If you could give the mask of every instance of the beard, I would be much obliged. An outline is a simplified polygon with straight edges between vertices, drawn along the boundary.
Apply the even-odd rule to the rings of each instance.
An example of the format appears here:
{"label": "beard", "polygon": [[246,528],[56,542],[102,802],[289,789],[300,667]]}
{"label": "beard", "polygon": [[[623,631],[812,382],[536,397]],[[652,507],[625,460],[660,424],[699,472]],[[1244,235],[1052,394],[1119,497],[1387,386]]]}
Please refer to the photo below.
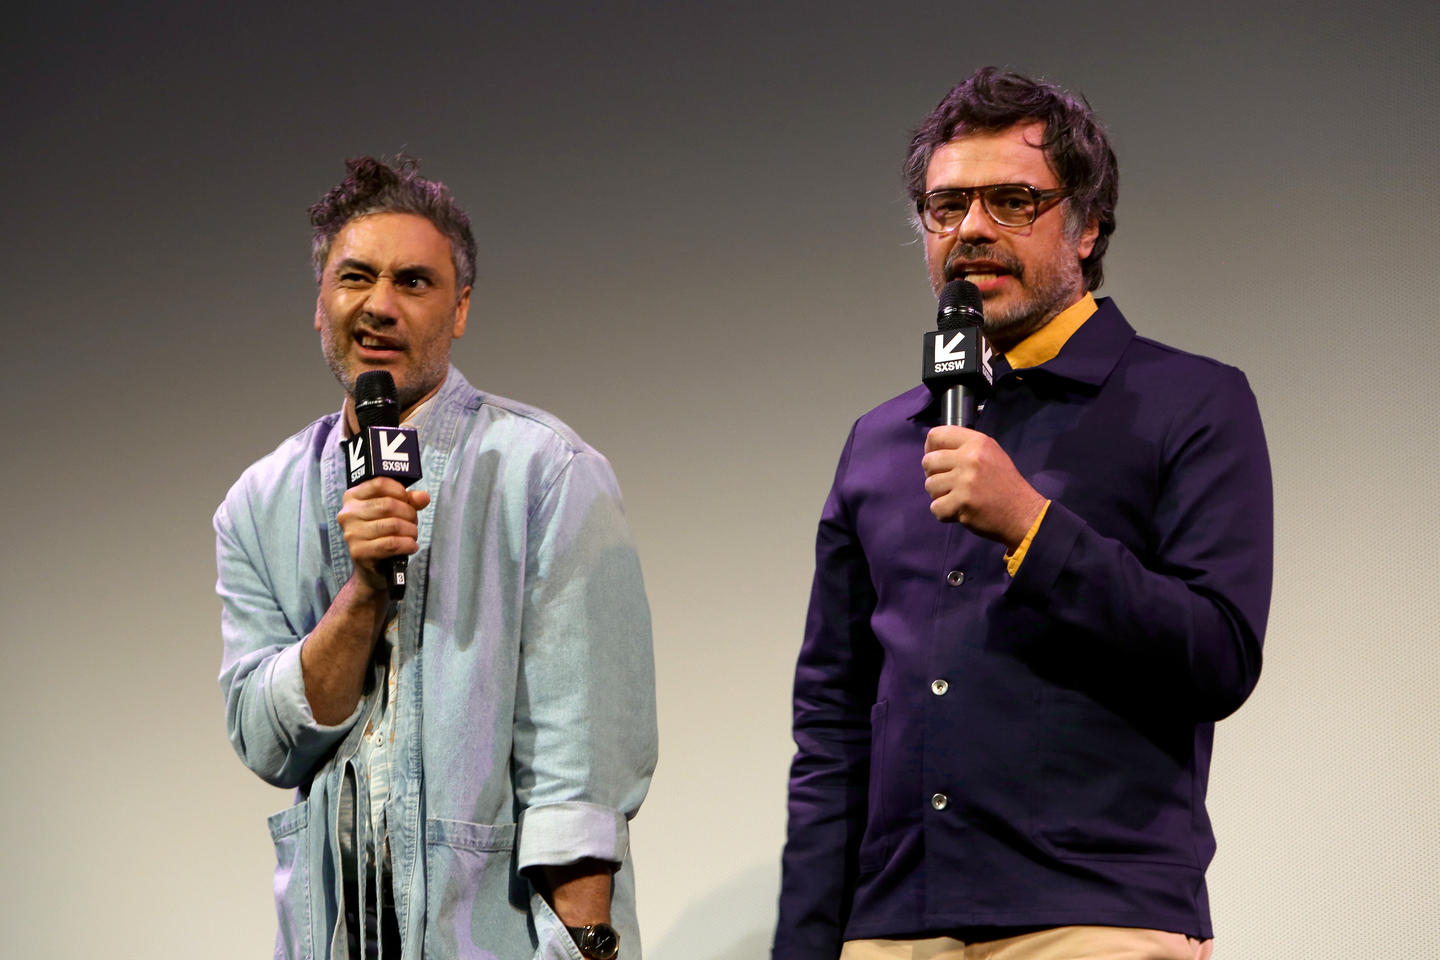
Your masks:
{"label": "beard", "polygon": [[1007,302],[985,304],[982,331],[988,340],[1017,343],[1041,327],[1070,304],[1077,288],[1084,290],[1081,266],[1073,248],[1067,246],[1056,249],[1055,256],[1046,261],[1032,262],[1029,268],[1010,252],[990,245],[957,242],[946,257],[945,280],[952,280],[963,275],[963,267],[970,261],[991,261],[1004,267],[1016,281],[1018,295]]}
{"label": "beard", "polygon": [[[445,380],[449,366],[448,339],[442,343],[424,342],[418,343],[410,342],[412,361],[402,378],[396,377],[397,403],[400,412],[407,411]],[[354,397],[359,375],[372,369],[359,362],[347,363],[347,351],[354,346],[353,331],[338,329],[327,314],[321,330],[322,353],[329,368],[350,397]],[[385,325],[381,323],[360,323],[360,328],[383,332]]]}

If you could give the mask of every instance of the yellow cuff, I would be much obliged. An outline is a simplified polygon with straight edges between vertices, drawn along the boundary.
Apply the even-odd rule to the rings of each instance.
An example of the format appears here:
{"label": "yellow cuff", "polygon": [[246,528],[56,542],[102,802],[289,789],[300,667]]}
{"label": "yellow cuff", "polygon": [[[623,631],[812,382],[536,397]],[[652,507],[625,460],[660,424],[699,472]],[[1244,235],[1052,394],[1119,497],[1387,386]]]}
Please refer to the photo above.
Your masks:
{"label": "yellow cuff", "polygon": [[1040,526],[1051,502],[1047,500],[1023,539],[1014,552],[1006,555],[1005,560],[1009,576],[1015,576],[1022,563],[1030,545]]}

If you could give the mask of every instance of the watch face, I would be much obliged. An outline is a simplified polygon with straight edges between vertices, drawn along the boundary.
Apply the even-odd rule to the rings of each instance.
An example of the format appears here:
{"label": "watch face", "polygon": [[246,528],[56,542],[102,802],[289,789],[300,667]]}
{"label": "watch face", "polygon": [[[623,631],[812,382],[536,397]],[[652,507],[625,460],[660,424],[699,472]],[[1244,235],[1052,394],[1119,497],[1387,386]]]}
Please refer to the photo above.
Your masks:
{"label": "watch face", "polygon": [[585,953],[596,960],[612,960],[618,952],[618,933],[608,924],[600,923],[589,927],[585,938],[586,942],[583,946]]}

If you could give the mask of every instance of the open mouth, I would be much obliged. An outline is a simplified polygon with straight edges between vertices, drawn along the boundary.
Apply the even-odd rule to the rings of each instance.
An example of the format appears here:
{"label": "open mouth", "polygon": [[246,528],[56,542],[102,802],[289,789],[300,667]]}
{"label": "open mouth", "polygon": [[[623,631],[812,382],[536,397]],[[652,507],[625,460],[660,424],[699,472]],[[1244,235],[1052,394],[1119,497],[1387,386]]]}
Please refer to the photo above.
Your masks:
{"label": "open mouth", "polygon": [[963,277],[977,287],[981,293],[991,292],[1000,289],[1006,282],[1014,277],[1014,272],[1005,265],[992,261],[980,261],[971,263],[963,262],[952,265],[951,274],[956,277]]}
{"label": "open mouth", "polygon": [[363,355],[372,356],[377,358],[397,355],[403,352],[403,346],[398,340],[373,333],[368,331],[361,330],[354,333],[353,338]]}

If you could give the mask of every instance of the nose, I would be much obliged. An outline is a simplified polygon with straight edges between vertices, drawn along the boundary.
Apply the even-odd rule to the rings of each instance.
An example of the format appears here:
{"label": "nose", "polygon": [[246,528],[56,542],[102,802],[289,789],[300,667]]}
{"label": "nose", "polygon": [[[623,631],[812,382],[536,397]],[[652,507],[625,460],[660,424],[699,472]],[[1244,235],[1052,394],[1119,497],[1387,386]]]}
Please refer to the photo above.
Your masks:
{"label": "nose", "polygon": [[394,321],[398,315],[398,296],[394,282],[390,277],[381,276],[370,289],[366,298],[365,311],[379,320]]}
{"label": "nose", "polygon": [[993,242],[999,238],[996,225],[984,208],[982,198],[977,194],[972,199],[964,218],[956,230],[956,236],[964,243],[984,243]]}

